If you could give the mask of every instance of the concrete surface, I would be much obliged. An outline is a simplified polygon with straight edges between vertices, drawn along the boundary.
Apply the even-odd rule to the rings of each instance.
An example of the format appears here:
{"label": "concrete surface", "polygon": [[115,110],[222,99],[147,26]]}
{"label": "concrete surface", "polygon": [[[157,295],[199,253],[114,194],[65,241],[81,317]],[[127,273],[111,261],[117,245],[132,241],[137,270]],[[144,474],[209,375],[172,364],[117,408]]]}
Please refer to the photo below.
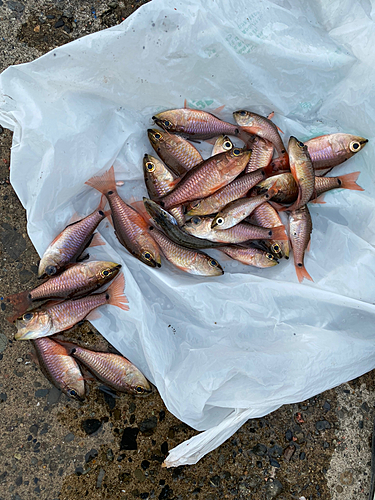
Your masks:
{"label": "concrete surface", "polygon": [[[104,395],[95,384],[91,384],[89,398],[82,404],[69,400],[49,383],[31,359],[29,342],[13,342],[14,327],[5,321],[3,313],[1,319],[0,342],[0,500],[46,499],[51,500],[159,498],[164,499],[281,499],[366,500],[370,481],[370,448],[375,397],[373,372],[302,403],[283,407],[265,418],[248,421],[231,439],[194,466],[168,470],[160,467],[168,450],[196,433],[169,414],[158,394],[144,399],[123,395],[118,400]],[[61,44],[120,22],[143,3],[63,0],[0,1],[0,70],[31,60]],[[11,132],[0,129],[0,259],[0,295],[4,296],[35,286],[38,257],[27,236],[25,213],[9,183]],[[72,331],[71,338],[90,346],[106,347],[105,341],[95,333],[88,322]]]}

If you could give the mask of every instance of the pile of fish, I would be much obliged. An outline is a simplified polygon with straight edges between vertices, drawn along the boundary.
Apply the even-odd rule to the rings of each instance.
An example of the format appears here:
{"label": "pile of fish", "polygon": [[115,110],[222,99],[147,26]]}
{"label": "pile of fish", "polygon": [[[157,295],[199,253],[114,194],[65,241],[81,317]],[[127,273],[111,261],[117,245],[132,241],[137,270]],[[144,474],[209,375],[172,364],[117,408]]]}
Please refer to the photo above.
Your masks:
{"label": "pile of fish", "polygon": [[[359,172],[333,177],[324,177],[334,167],[347,160],[365,146],[367,139],[349,134],[338,133],[313,138],[304,143],[291,136],[286,151],[277,126],[271,120],[273,113],[268,118],[246,110],[240,110],[233,113],[235,124],[224,122],[209,112],[184,108],[162,112],[152,118],[161,130],[153,129],[148,130],[149,141],[160,159],[147,154],[144,158],[144,173],[149,199],[144,199],[144,205],[155,227],[152,233],[166,259],[184,271],[207,276],[215,276],[223,273],[220,263],[196,249],[217,248],[231,258],[248,265],[264,268],[276,265],[282,257],[288,259],[292,247],[297,278],[300,282],[305,278],[312,280],[304,265],[304,256],[310,242],[312,227],[312,220],[307,206],[309,202],[322,203],[322,193],[337,188],[363,190],[356,182]],[[211,141],[216,137],[211,157],[204,160],[191,141]],[[289,212],[287,228],[283,224],[280,213]],[[228,135],[241,140],[244,144],[240,147],[234,145]]]}
{"label": "pile of fish", "polygon": [[[333,177],[324,176],[334,167],[347,160],[363,148],[368,139],[348,134],[339,133],[312,138],[304,143],[291,136],[286,149],[271,115],[266,117],[242,109],[233,113],[235,124],[224,122],[209,112],[185,108],[161,112],[152,118],[161,129],[148,129],[149,140],[159,158],[146,153],[143,161],[145,182],[149,197],[140,202],[127,203],[119,196],[113,166],[101,175],[92,177],[85,183],[103,194],[100,203],[95,211],[86,217],[70,224],[55,238],[44,253],[39,266],[39,278],[46,279],[38,288],[8,297],[4,302],[13,310],[10,318],[17,326],[16,340],[32,339],[41,369],[53,383],[68,395],[82,400],[85,393],[84,379],[78,361],[94,375],[112,389],[140,394],[150,392],[151,387],[140,371],[125,358],[116,354],[95,352],[50,336],[68,330],[84,319],[94,319],[99,307],[109,305],[128,311],[128,301],[124,293],[125,282],[118,263],[97,261],[83,262],[82,254],[89,245],[104,244],[94,231],[106,217],[110,219],[119,242],[136,258],[151,267],[161,267],[161,254],[172,264],[184,272],[202,276],[220,276],[224,272],[218,261],[202,250],[215,249],[244,264],[264,268],[276,265],[282,257],[288,260],[291,246],[298,280],[312,279],[304,265],[304,256],[310,242],[313,225],[307,203],[322,202],[322,193],[337,188],[363,190],[356,182],[359,172]],[[208,141],[214,144],[211,157],[204,159],[192,142]],[[283,212],[289,212],[287,227],[282,222]],[[228,136],[241,141],[241,146],[236,146]],[[104,210],[108,201],[109,211]]]}
{"label": "pile of fish", "polygon": [[[121,265],[113,262],[101,261],[82,262],[82,255],[89,244],[104,244],[94,232],[98,225],[109,213],[103,212],[104,198],[98,208],[88,216],[67,226],[48,247],[40,261],[38,277],[48,279],[33,290],[28,290],[5,298],[6,309],[12,309],[12,315],[8,319],[15,322],[18,331],[14,337],[18,340],[32,340],[36,354],[35,360],[46,377],[57,387],[69,396],[82,401],[86,393],[85,382],[86,377],[82,372],[80,364],[109,388],[117,391],[138,394],[145,394],[151,392],[151,386],[144,376],[132,363],[122,356],[113,353],[92,351],[75,344],[66,342],[54,335],[70,329],[83,320],[99,317],[98,308],[105,305],[112,305],[125,311],[129,309],[128,300],[124,293],[125,282],[123,274],[119,274]],[[36,309],[35,305],[42,302]]]}

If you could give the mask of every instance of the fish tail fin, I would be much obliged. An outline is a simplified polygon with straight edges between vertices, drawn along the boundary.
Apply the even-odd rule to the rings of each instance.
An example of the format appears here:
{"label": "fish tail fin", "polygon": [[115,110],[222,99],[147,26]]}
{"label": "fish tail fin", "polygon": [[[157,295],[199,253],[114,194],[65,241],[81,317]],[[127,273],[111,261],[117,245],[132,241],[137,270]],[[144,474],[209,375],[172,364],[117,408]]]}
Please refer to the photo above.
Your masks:
{"label": "fish tail fin", "polygon": [[84,183],[92,187],[100,192],[105,195],[110,191],[116,192],[116,187],[114,171],[114,167],[112,167],[101,175],[92,177]]}
{"label": "fish tail fin", "polygon": [[303,263],[301,263],[301,266],[295,265],[296,273],[298,279],[300,283],[302,282],[304,278],[305,278],[313,282],[313,280],[312,278],[307,271]]}
{"label": "fish tail fin", "polygon": [[360,186],[357,183],[358,176],[360,175],[360,171],[355,172],[351,173],[338,177],[338,178],[341,182],[341,186],[339,187],[347,189],[354,190],[364,191],[364,189]]}
{"label": "fish tail fin", "polygon": [[284,225],[280,225],[273,228],[272,229],[272,239],[279,240],[288,240],[288,237],[285,230],[285,226]]}
{"label": "fish tail fin", "polygon": [[12,307],[12,315],[6,318],[11,323],[16,319],[24,314],[30,306],[32,302],[30,293],[27,289],[26,291],[14,294],[9,296],[4,299],[4,302],[7,306],[9,303]]}
{"label": "fish tail fin", "polygon": [[118,278],[113,281],[107,290],[107,292],[109,295],[109,299],[108,304],[116,306],[125,311],[129,311],[128,300],[124,293],[125,281],[124,275],[120,274]]}

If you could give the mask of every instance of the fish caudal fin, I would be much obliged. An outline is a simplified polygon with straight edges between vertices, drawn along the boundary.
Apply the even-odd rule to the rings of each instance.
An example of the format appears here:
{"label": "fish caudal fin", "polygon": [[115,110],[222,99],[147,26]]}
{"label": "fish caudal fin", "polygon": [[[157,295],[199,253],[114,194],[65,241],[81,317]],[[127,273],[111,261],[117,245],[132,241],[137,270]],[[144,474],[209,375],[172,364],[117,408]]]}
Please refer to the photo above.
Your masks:
{"label": "fish caudal fin", "polygon": [[129,311],[128,300],[124,293],[125,281],[124,275],[120,273],[119,277],[114,280],[107,290],[107,292],[109,295],[109,299],[108,304],[116,306],[125,311]]}
{"label": "fish caudal fin", "polygon": [[364,189],[356,183],[357,179],[360,174],[360,170],[356,172],[351,173],[338,177],[338,178],[341,182],[341,186],[339,187],[346,189],[364,191]]}
{"label": "fish caudal fin", "polygon": [[30,306],[32,302],[29,290],[20,293],[14,294],[9,296],[4,299],[5,306],[11,305],[12,309],[12,315],[6,318],[11,323],[24,314]]}
{"label": "fish caudal fin", "polygon": [[312,278],[307,271],[304,265],[304,264],[299,265],[295,265],[296,273],[298,279],[300,283],[302,282],[304,278],[305,278],[313,282],[313,280]]}
{"label": "fish caudal fin", "polygon": [[116,185],[114,171],[113,165],[109,170],[98,176],[94,176],[84,183],[92,187],[100,192],[105,195],[110,191],[116,192]]}
{"label": "fish caudal fin", "polygon": [[280,225],[273,228],[272,229],[272,239],[277,240],[288,240],[288,237],[285,230],[285,226],[284,225]]}
{"label": "fish caudal fin", "polygon": [[105,195],[103,194],[102,194],[99,205],[98,206],[97,210],[100,211],[98,210],[104,211],[104,209],[107,203],[107,199]]}

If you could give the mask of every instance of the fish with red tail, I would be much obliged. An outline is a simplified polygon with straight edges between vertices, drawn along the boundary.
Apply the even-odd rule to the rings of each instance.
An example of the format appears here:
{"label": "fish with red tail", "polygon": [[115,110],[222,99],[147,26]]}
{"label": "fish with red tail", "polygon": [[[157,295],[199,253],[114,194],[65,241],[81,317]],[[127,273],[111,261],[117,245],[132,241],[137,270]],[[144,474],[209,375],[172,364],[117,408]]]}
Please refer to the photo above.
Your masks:
{"label": "fish with red tail", "polygon": [[15,324],[17,328],[17,332],[15,336],[16,340],[31,340],[52,335],[66,330],[88,317],[90,313],[99,307],[106,304],[115,306],[125,311],[129,310],[128,301],[124,293],[125,280],[122,273],[111,283],[107,290],[102,293],[92,294],[82,298],[71,300],[49,303],[48,302],[40,308],[26,313],[20,318],[16,320]]}
{"label": "fish with red tail", "polygon": [[57,340],[68,351],[70,355],[88,368],[93,375],[108,386],[117,391],[139,395],[151,393],[152,389],[148,381],[138,368],[123,356],[114,353],[93,351],[82,347],[74,343]]}
{"label": "fish with red tail", "polygon": [[254,134],[272,143],[278,154],[280,165],[285,165],[285,169],[288,165],[288,154],[281,138],[279,134],[277,126],[268,118],[252,112],[244,110],[240,110],[233,113],[234,118],[237,124],[241,127],[243,131],[250,134]]}
{"label": "fish with red tail", "polygon": [[43,337],[32,341],[35,349],[38,363],[43,373],[50,382],[69,397],[82,401],[85,396],[85,383],[79,366],[76,360],[70,356],[68,350],[63,346],[48,337]]}
{"label": "fish with red tail", "polygon": [[218,154],[206,160],[188,172],[172,191],[160,200],[161,205],[167,210],[185,202],[206,197],[228,184],[242,172],[246,166],[251,155],[251,151],[244,151],[237,148],[232,149],[232,150]]}
{"label": "fish with red tail", "polygon": [[92,261],[90,262],[71,264],[61,274],[52,277],[48,280],[34,289],[9,296],[4,299],[4,303],[11,306],[13,315],[7,319],[12,322],[20,316],[31,306],[33,302],[51,299],[62,299],[77,298],[89,294],[111,281],[119,272],[121,265],[112,262],[100,261]]}
{"label": "fish with red tail", "polygon": [[308,273],[304,265],[304,258],[305,252],[310,242],[312,230],[312,219],[306,204],[302,207],[289,213],[289,235],[293,253],[295,268],[298,280],[302,282],[304,278],[313,281],[312,277]]}
{"label": "fish with red tail", "polygon": [[183,175],[204,160],[198,150],[187,140],[177,135],[167,132],[154,129],[148,129],[147,131],[149,140],[156,153],[173,172],[177,176]]}
{"label": "fish with red tail", "polygon": [[360,173],[358,170],[357,172],[349,173],[341,176],[335,177],[315,177],[315,183],[316,195],[317,197],[326,192],[333,189],[342,188],[352,190],[364,191],[364,189],[360,186],[356,182]]}
{"label": "fish with red tail", "polygon": [[53,276],[62,269],[69,263],[76,261],[80,257],[82,253],[93,241],[95,230],[100,223],[110,212],[103,212],[106,202],[105,197],[102,197],[98,208],[92,213],[86,217],[76,222],[69,224],[50,244],[44,253],[39,264],[38,277],[43,278],[47,276]]}
{"label": "fish with red tail", "polygon": [[225,273],[224,272],[219,263],[213,258],[201,251],[189,249],[175,243],[160,231],[155,228],[153,230],[153,235],[166,259],[179,269],[185,272],[196,275],[209,277],[210,276],[219,276]]}
{"label": "fish with red tail", "polygon": [[120,243],[134,256],[144,263],[151,267],[161,267],[161,262],[159,249],[149,232],[149,226],[140,214],[132,207],[123,201],[121,197],[117,194],[115,179],[114,168],[113,165],[110,169],[100,176],[95,176],[86,181],[86,184],[96,189],[106,196],[111,209],[111,214],[116,236]]}
{"label": "fish with red tail", "polygon": [[260,249],[252,247],[243,247],[232,245],[234,246],[225,246],[220,248],[220,250],[233,259],[238,261],[243,264],[253,266],[259,268],[265,268],[272,267],[278,264],[278,261],[272,253],[264,251]]}
{"label": "fish with red tail", "polygon": [[266,178],[269,173],[268,167],[265,169],[260,169],[238,177],[224,187],[214,193],[209,197],[189,203],[187,215],[189,216],[198,215],[210,215],[218,212],[229,203],[243,197],[257,184]]}
{"label": "fish with red tail", "polygon": [[200,140],[204,140],[212,138],[222,134],[236,136],[240,136],[240,129],[238,126],[221,120],[212,114],[208,112],[200,110],[187,108],[182,108],[178,109],[174,109],[162,112],[152,117],[156,124],[164,130],[190,138]]}

